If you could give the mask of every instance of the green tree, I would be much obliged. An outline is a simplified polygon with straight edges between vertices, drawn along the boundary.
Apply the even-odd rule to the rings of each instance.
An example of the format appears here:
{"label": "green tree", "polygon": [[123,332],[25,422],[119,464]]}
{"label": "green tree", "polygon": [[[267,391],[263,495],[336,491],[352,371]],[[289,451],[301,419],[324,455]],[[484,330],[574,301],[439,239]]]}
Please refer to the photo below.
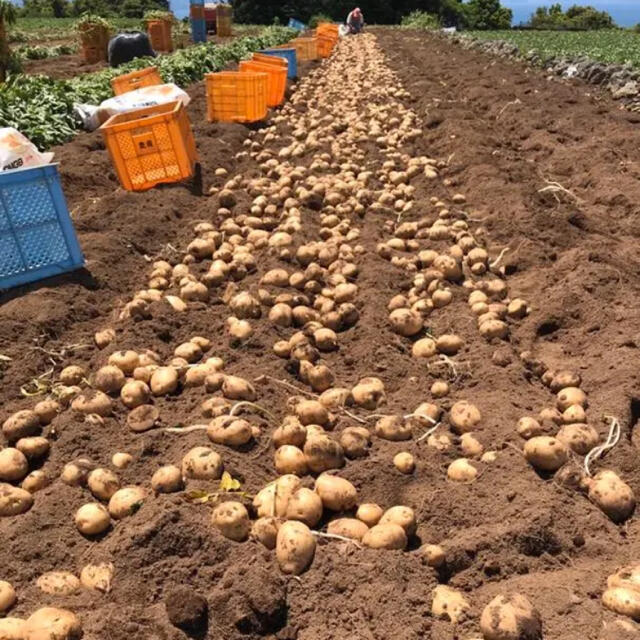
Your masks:
{"label": "green tree", "polygon": [[466,7],[469,26],[474,29],[484,30],[489,29],[509,29],[513,18],[513,12],[508,8],[504,7],[500,4],[500,0],[470,0]]}
{"label": "green tree", "polygon": [[17,19],[17,11],[15,5],[8,0],[0,0],[0,82],[5,82],[8,70],[13,66],[12,59],[12,54],[9,46],[7,28],[15,23]]}

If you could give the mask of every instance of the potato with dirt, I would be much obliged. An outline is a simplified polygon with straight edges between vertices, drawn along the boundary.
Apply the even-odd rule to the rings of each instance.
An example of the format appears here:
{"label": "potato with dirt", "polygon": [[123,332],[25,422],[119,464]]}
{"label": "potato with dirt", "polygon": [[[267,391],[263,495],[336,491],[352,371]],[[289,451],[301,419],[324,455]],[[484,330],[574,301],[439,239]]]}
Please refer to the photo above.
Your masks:
{"label": "potato with dirt", "polygon": [[471,607],[468,601],[462,593],[457,590],[444,585],[438,585],[433,592],[432,607],[431,611],[433,616],[446,619],[455,624],[461,621]]}
{"label": "potato with dirt", "polygon": [[550,472],[554,472],[561,468],[567,461],[569,457],[569,451],[566,445],[560,439],[547,436],[537,436],[530,439],[525,443],[524,450],[524,455],[528,462],[535,468],[541,471]]}
{"label": "potato with dirt", "polygon": [[21,488],[15,487],[10,484],[0,482],[0,517],[8,517],[20,515],[30,510],[34,503],[34,499],[31,493]]}
{"label": "potato with dirt", "polygon": [[293,493],[287,504],[285,516],[287,520],[295,520],[303,522],[311,528],[315,527],[321,519],[323,514],[323,503],[321,498],[318,493],[302,486]]}
{"label": "potato with dirt", "polygon": [[0,579],[0,614],[4,614],[13,607],[17,600],[16,592],[13,587],[9,582]]}
{"label": "potato with dirt", "polygon": [[397,550],[404,550],[407,545],[407,537],[403,527],[395,523],[388,523],[386,524],[377,524],[370,528],[363,537],[362,542],[365,546],[374,549]]}
{"label": "potato with dirt", "polygon": [[526,597],[518,593],[506,595],[498,595],[484,608],[480,620],[480,627],[485,640],[542,640],[542,620],[539,612]]}
{"label": "potato with dirt", "polygon": [[593,477],[585,479],[584,483],[588,490],[589,499],[595,504],[613,521],[617,523],[623,522],[629,518],[635,509],[635,496],[633,490],[614,472],[610,470],[602,470]]}
{"label": "potato with dirt", "polygon": [[214,509],[212,516],[212,522],[216,529],[218,529],[223,536],[231,540],[238,542],[245,540],[248,536],[250,528],[250,524],[249,515],[246,508],[242,503],[234,501],[228,501],[220,504]]}
{"label": "potato with dirt", "polygon": [[0,450],[0,482],[17,482],[23,479],[29,473],[29,465],[26,456],[17,448],[9,447]]}
{"label": "potato with dirt", "polygon": [[75,522],[76,526],[81,533],[86,536],[93,536],[98,535],[106,531],[111,525],[111,518],[108,510],[102,505],[98,503],[89,503],[80,507],[75,514]]}
{"label": "potato with dirt", "polygon": [[53,607],[44,607],[34,612],[26,621],[24,628],[24,640],[78,640],[83,636],[81,622],[75,614],[70,611]]}
{"label": "potato with dirt", "polygon": [[147,497],[147,492],[143,487],[135,486],[129,486],[118,490],[112,496],[109,501],[108,507],[109,513],[114,519],[119,520],[134,515],[140,509]]}
{"label": "potato with dirt", "polygon": [[181,467],[184,480],[215,480],[221,477],[224,465],[221,457],[218,453],[207,447],[198,446],[188,451],[183,458]]}
{"label": "potato with dirt", "polygon": [[357,499],[357,490],[353,484],[347,480],[327,473],[323,473],[316,479],[315,486],[315,490],[321,498],[323,506],[328,509],[339,512],[350,510],[355,506]]}
{"label": "potato with dirt", "polygon": [[309,567],[315,554],[316,541],[307,525],[298,521],[285,521],[278,530],[276,540],[276,557],[282,572],[286,574],[299,575]]}

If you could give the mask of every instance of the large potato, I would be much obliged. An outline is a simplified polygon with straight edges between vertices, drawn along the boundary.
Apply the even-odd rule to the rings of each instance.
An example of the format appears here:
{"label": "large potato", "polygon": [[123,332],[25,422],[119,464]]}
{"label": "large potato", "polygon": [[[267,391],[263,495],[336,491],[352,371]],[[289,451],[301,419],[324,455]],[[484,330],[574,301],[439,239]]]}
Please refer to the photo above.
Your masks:
{"label": "large potato", "polygon": [[80,580],[72,573],[65,571],[52,571],[41,575],[36,582],[39,589],[45,593],[55,595],[69,595],[77,592],[80,588]]}
{"label": "large potato", "polygon": [[325,473],[323,473],[316,479],[315,486],[315,490],[321,498],[323,506],[334,511],[347,511],[355,506],[357,499],[357,491],[353,484],[345,479]]}
{"label": "large potato", "polygon": [[587,405],[587,396],[582,390],[576,387],[566,387],[557,393],[557,400],[556,404],[559,411],[563,412],[573,405],[581,405],[584,409]]}
{"label": "large potato", "polygon": [[49,441],[46,438],[39,436],[28,437],[18,440],[15,446],[27,459],[33,460],[41,458],[47,455],[50,449]]}
{"label": "large potato", "polygon": [[454,404],[451,409],[449,417],[450,423],[454,432],[460,435],[464,433],[474,431],[476,427],[480,422],[482,418],[481,414],[478,408],[474,405],[462,400]]}
{"label": "large potato", "polygon": [[75,614],[67,610],[50,607],[44,607],[34,612],[27,620],[24,629],[24,640],[79,640],[82,636],[82,627],[80,622]]}
{"label": "large potato", "polygon": [[178,373],[174,367],[159,367],[152,373],[149,384],[151,391],[154,396],[161,396],[170,394],[176,391],[179,385],[179,377]]}
{"label": "large potato", "polygon": [[25,490],[5,483],[0,483],[0,517],[8,517],[23,514],[31,508],[34,500],[32,494]]}
{"label": "large potato", "polygon": [[17,596],[13,587],[10,583],[2,580],[0,580],[0,614],[4,614],[14,605],[17,600]]}
{"label": "large potato", "polygon": [[307,431],[297,417],[293,416],[286,416],[281,426],[276,429],[272,436],[272,440],[276,448],[286,445],[291,445],[299,448],[304,446],[307,436]]}
{"label": "large potato", "polygon": [[340,433],[340,444],[348,458],[354,459],[366,456],[370,445],[370,431],[364,427],[348,427]]}
{"label": "large potato", "polygon": [[21,480],[28,474],[29,470],[28,462],[26,457],[21,451],[16,448],[9,447],[4,449],[0,450],[0,482],[16,482]]}
{"label": "large potato", "polygon": [[292,445],[283,445],[277,449],[274,455],[274,464],[276,471],[280,474],[294,474],[300,476],[304,476],[308,471],[307,461],[305,455],[301,449]]}
{"label": "large potato", "polygon": [[331,534],[337,535],[351,539],[361,541],[365,534],[368,532],[369,528],[363,521],[353,518],[340,518],[330,522],[327,528],[327,532]]}
{"label": "large potato", "polygon": [[0,618],[0,640],[25,640],[25,631],[26,621],[22,619],[14,617],[7,617],[5,618]]}
{"label": "large potato", "polygon": [[148,386],[145,382],[138,380],[132,380],[123,385],[120,391],[120,396],[123,403],[128,409],[134,409],[142,405],[146,405],[148,403],[151,396],[151,392]]}
{"label": "large potato", "polygon": [[540,614],[526,597],[517,593],[506,596],[502,595],[496,596],[483,610],[480,621],[480,627],[485,640],[534,640],[542,637],[542,626]]}
{"label": "large potato", "polygon": [[147,492],[144,488],[137,486],[129,486],[118,490],[113,495],[109,501],[108,509],[111,516],[116,519],[122,519],[136,513],[140,508],[144,502],[147,496]]}
{"label": "large potato", "polygon": [[538,436],[530,439],[525,443],[524,450],[525,458],[537,469],[544,471],[556,471],[567,462],[569,455],[568,449],[563,442],[556,438],[545,436]]}
{"label": "large potato", "polygon": [[384,513],[379,522],[380,525],[388,524],[392,523],[397,524],[402,527],[408,538],[415,534],[417,525],[414,510],[408,507],[399,505],[390,508]]}
{"label": "large potato", "polygon": [[295,520],[303,522],[311,528],[317,525],[323,514],[323,504],[321,498],[315,491],[303,487],[296,490],[291,497],[288,502],[285,515],[287,520]]}
{"label": "large potato", "polygon": [[226,375],[222,384],[222,392],[225,398],[233,400],[242,400],[252,402],[256,400],[257,395],[255,389],[252,384],[242,378],[236,376]]}
{"label": "large potato", "polygon": [[42,427],[40,419],[37,413],[31,410],[22,410],[13,414],[5,420],[2,426],[2,431],[7,441],[11,443],[25,437],[34,436],[39,434]]}
{"label": "large potato", "polygon": [[272,550],[275,549],[277,534],[281,521],[274,517],[263,517],[257,519],[253,524],[251,530],[251,538],[259,542],[268,549]]}
{"label": "large potato", "polygon": [[324,405],[318,401],[314,400],[304,400],[298,403],[295,408],[296,415],[300,421],[301,424],[305,426],[313,424],[323,426],[327,425],[330,417],[328,411]]}
{"label": "large potato", "polygon": [[253,505],[259,517],[286,517],[288,504],[292,496],[300,487],[300,478],[291,474],[287,474],[270,483],[256,494],[253,501]]}
{"label": "large potato", "polygon": [[126,376],[120,368],[114,365],[108,365],[99,369],[95,374],[93,380],[93,386],[100,391],[109,394],[119,393],[126,382]]}
{"label": "large potato", "polygon": [[207,447],[195,447],[188,452],[182,459],[182,474],[184,479],[205,480],[214,480],[221,477],[223,469],[223,464],[222,459],[218,453]]}
{"label": "large potato", "polygon": [[82,570],[80,576],[80,581],[83,587],[90,590],[105,593],[110,593],[114,569],[113,563],[101,563],[96,565],[86,565]]}
{"label": "large potato", "polygon": [[232,447],[238,447],[247,444],[253,437],[252,425],[246,420],[225,415],[214,418],[209,424],[207,430],[207,434],[210,440],[217,444],[223,444]]}
{"label": "large potato", "polygon": [[378,524],[384,513],[383,509],[378,505],[374,503],[363,503],[357,508],[356,517],[363,522],[370,528]]}
{"label": "large potato", "polygon": [[603,470],[596,475],[589,483],[589,498],[593,502],[612,520],[617,523],[625,521],[633,512],[635,508],[635,497],[631,487],[624,482],[620,478],[615,472],[608,470]]}
{"label": "large potato", "polygon": [[439,585],[433,590],[432,613],[436,618],[447,618],[456,625],[470,608],[470,604],[461,592],[444,585]]}
{"label": "large potato", "polygon": [[249,514],[242,503],[234,501],[229,501],[219,504],[214,510],[212,516],[212,524],[227,538],[239,542],[244,540],[248,537],[250,526]]}
{"label": "large potato", "polygon": [[405,337],[410,337],[419,333],[423,327],[423,320],[421,315],[417,312],[410,309],[400,308],[391,312],[389,316],[389,321],[395,333]]}
{"label": "large potato", "polygon": [[75,522],[78,529],[83,535],[89,536],[98,535],[104,532],[110,527],[111,523],[109,512],[103,505],[96,503],[89,503],[80,507],[76,513],[75,518]]}
{"label": "large potato", "polygon": [[182,476],[181,469],[174,465],[166,465],[161,467],[156,471],[154,473],[151,480],[151,485],[153,490],[158,493],[170,493],[179,491],[183,488],[184,484]]}
{"label": "large potato", "polygon": [[592,426],[582,423],[564,425],[558,432],[556,437],[566,446],[579,455],[585,455],[599,444],[599,434]]}
{"label": "large potato", "polygon": [[603,605],[608,609],[616,613],[630,617],[637,621],[640,621],[640,591],[622,587],[610,587],[605,590],[602,597]]}
{"label": "large potato", "polygon": [[466,458],[461,458],[453,461],[449,466],[447,470],[447,475],[449,479],[455,482],[468,483],[472,482],[476,479],[478,472],[475,466]]}
{"label": "large potato", "polygon": [[92,494],[97,498],[101,500],[108,501],[120,487],[120,483],[118,478],[111,470],[99,468],[90,472],[87,477],[87,485]]}
{"label": "large potato", "polygon": [[407,545],[407,537],[403,528],[399,525],[395,523],[389,523],[385,524],[378,524],[369,529],[363,537],[362,541],[365,546],[375,549],[398,550],[404,550]]}
{"label": "large potato", "polygon": [[310,470],[316,473],[321,473],[328,470],[341,468],[344,464],[344,453],[342,448],[338,442],[326,435],[313,435],[307,437],[304,447],[304,454],[307,465]]}
{"label": "large potato", "polygon": [[278,531],[276,541],[276,556],[281,569],[283,573],[288,574],[298,575],[304,571],[311,563],[315,553],[316,543],[315,539],[310,530],[304,523],[297,521],[287,521],[281,525]]}
{"label": "large potato", "polygon": [[380,438],[392,441],[400,441],[409,440],[412,435],[412,427],[410,422],[404,420],[402,416],[394,415],[390,415],[378,419],[375,425],[375,434]]}
{"label": "large potato", "polygon": [[372,410],[376,408],[385,401],[384,384],[380,379],[372,377],[360,379],[357,385],[352,388],[351,394],[355,404],[360,407],[365,409]]}

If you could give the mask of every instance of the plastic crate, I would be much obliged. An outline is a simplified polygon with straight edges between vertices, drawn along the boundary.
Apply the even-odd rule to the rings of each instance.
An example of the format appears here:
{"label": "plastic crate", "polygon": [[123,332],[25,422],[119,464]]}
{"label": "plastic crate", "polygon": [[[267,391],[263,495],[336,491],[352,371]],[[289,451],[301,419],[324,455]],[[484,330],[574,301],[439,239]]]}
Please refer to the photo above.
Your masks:
{"label": "plastic crate", "polygon": [[291,41],[291,45],[296,49],[297,58],[299,62],[303,62],[315,60],[318,58],[318,44],[316,38],[297,38]]}
{"label": "plastic crate", "polygon": [[209,121],[234,122],[254,122],[265,119],[267,115],[267,89],[268,77],[267,73],[240,72],[229,71],[225,72],[211,73],[205,75],[207,98],[207,116]]}
{"label": "plastic crate", "polygon": [[146,190],[160,183],[175,182],[188,178],[193,175],[197,157],[195,143],[186,109],[180,101],[166,103],[112,116],[100,128],[121,184],[126,190],[135,191]]}
{"label": "plastic crate", "polygon": [[189,16],[191,20],[205,20],[205,12],[204,5],[200,5],[190,4],[190,11]]}
{"label": "plastic crate", "polygon": [[156,66],[152,66],[115,77],[111,79],[111,84],[115,95],[119,95],[144,87],[158,85],[163,83]]}
{"label": "plastic crate", "polygon": [[60,274],[82,267],[84,261],[61,187],[56,163],[45,166],[1,172],[0,177],[0,289],[6,289]]}
{"label": "plastic crate", "polygon": [[298,71],[297,70],[297,57],[295,48],[289,48],[287,49],[269,49],[261,51],[260,53],[274,57],[281,57],[287,60],[288,64],[288,78],[293,79],[297,78]]}
{"label": "plastic crate", "polygon": [[333,38],[337,41],[339,38],[339,25],[334,23],[329,23],[323,22],[319,23],[316,30],[318,34],[321,34],[329,36]]}
{"label": "plastic crate", "polygon": [[281,105],[284,100],[286,87],[287,71],[284,66],[279,66],[269,63],[263,63],[251,60],[252,61],[240,61],[239,66],[240,72],[265,73],[268,75],[267,89],[267,107],[275,107]]}
{"label": "plastic crate", "polygon": [[207,41],[207,34],[206,23],[204,19],[200,20],[192,19],[191,22],[191,29],[192,39],[194,43],[203,43]]}
{"label": "plastic crate", "polygon": [[321,34],[316,36],[317,44],[317,48],[318,56],[322,58],[328,58],[331,54],[335,45],[334,41],[331,37],[327,37]]}
{"label": "plastic crate", "polygon": [[294,29],[298,31],[304,31],[307,29],[306,24],[300,21],[293,18],[290,18],[288,23],[288,27]]}
{"label": "plastic crate", "polygon": [[220,37],[232,37],[232,10],[231,6],[224,4],[219,4],[216,8],[216,35]]}
{"label": "plastic crate", "polygon": [[152,48],[156,51],[172,51],[171,24],[164,20],[147,20],[147,28],[150,41]]}

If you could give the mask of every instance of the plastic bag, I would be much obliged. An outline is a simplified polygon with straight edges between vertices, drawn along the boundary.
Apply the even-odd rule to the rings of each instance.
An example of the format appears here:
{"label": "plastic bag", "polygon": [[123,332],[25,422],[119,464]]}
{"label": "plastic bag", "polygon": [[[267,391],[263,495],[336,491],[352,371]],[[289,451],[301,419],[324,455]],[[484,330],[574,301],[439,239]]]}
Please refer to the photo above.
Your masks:
{"label": "plastic bag", "polygon": [[54,155],[53,153],[42,153],[22,134],[14,128],[9,127],[5,128],[0,128],[0,170],[5,171],[50,164]]}
{"label": "plastic bag", "polygon": [[110,98],[102,102],[99,107],[81,104],[74,105],[76,113],[82,121],[85,129],[93,131],[106,122],[111,116],[147,107],[179,101],[186,107],[190,101],[190,96],[175,84],[163,84],[144,87]]}

